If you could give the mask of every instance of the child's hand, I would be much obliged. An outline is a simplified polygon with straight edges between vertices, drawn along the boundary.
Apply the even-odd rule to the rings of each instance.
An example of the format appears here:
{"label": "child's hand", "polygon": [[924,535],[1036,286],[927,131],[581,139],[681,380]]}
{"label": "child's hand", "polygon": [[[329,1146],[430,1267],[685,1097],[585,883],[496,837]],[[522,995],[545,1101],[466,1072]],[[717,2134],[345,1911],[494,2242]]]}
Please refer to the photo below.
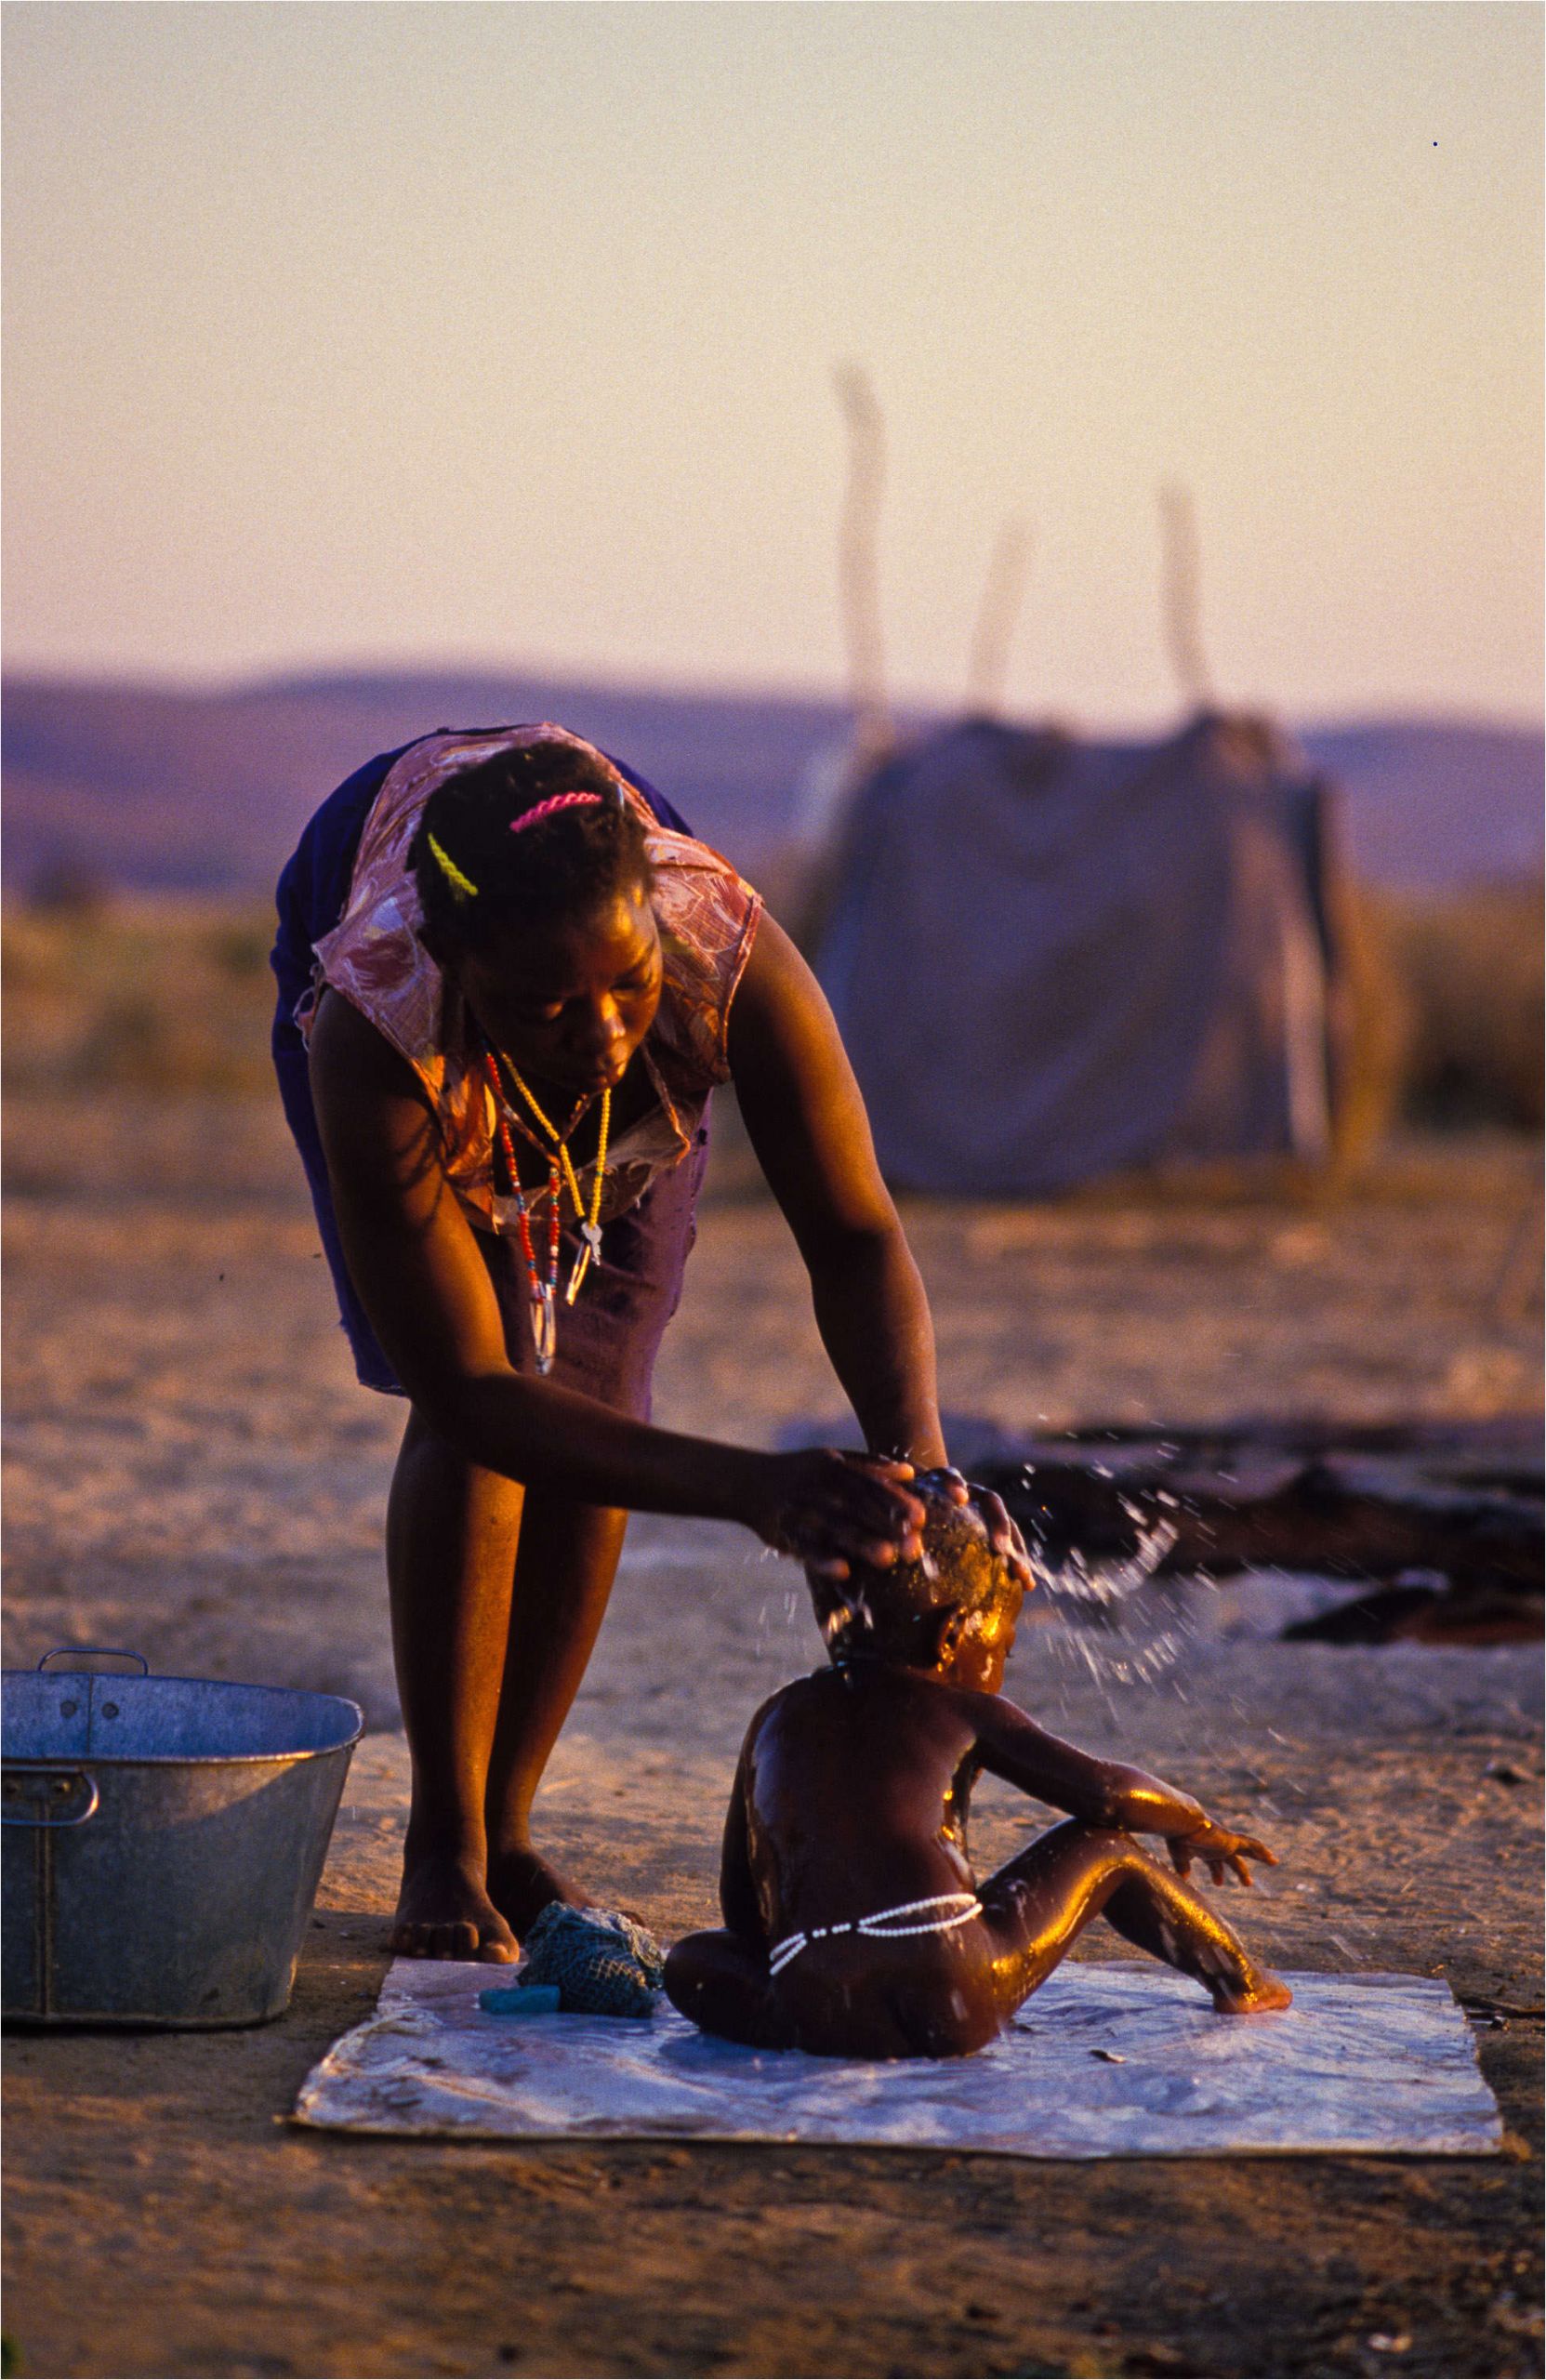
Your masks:
{"label": "child's hand", "polygon": [[974,1504],[984,1520],[993,1552],[1020,1576],[1025,1592],[1030,1593],[1037,1583],[1030,1558],[1019,1529],[998,1494],[968,1480],[953,1467],[920,1474],[920,1483],[938,1484],[942,1491],[958,1505]]}
{"label": "child's hand", "polygon": [[1215,1885],[1223,1884],[1226,1868],[1233,1871],[1243,1886],[1250,1887],[1254,1881],[1246,1861],[1249,1858],[1267,1865],[1278,1865],[1275,1856],[1261,1840],[1235,1833],[1205,1818],[1201,1825],[1186,1835],[1172,1835],[1167,1839],[1173,1866],[1183,1877],[1188,1876],[1193,1858],[1207,1864]]}

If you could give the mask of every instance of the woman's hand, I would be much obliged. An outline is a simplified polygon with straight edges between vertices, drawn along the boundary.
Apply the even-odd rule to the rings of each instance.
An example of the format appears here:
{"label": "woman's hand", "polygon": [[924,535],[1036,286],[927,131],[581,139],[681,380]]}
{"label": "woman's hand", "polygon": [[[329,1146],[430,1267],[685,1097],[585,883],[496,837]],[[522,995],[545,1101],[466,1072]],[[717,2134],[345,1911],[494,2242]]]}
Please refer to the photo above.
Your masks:
{"label": "woman's hand", "polygon": [[748,1492],[737,1515],[774,1550],[799,1559],[816,1575],[841,1581],[854,1563],[880,1568],[920,1557],[925,1507],[905,1489],[915,1474],[907,1462],[828,1449],[809,1449],[791,1454],[757,1456],[748,1463]]}
{"label": "woman's hand", "polygon": [[1020,1575],[1025,1593],[1033,1590],[1037,1582],[1031,1560],[1021,1533],[998,1494],[968,1480],[955,1468],[943,1468],[926,1474],[927,1484],[934,1485],[957,1505],[973,1505],[984,1520],[994,1553]]}
{"label": "woman's hand", "polygon": [[1226,1869],[1234,1871],[1241,1884],[1249,1887],[1254,1882],[1246,1861],[1249,1858],[1268,1865],[1277,1865],[1275,1855],[1260,1840],[1231,1831],[1205,1817],[1201,1825],[1188,1833],[1167,1838],[1172,1864],[1183,1877],[1188,1876],[1193,1858],[1207,1865],[1216,1886],[1223,1884]]}

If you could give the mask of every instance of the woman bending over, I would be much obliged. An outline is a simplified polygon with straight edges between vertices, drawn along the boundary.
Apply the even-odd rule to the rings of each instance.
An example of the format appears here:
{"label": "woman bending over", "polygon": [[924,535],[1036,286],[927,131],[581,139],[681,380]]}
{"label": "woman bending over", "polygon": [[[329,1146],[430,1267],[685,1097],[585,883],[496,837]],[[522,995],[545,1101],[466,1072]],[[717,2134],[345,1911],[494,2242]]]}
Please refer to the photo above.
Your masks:
{"label": "woman bending over", "polygon": [[[810,972],[753,891],[641,780],[560,726],[438,733],[367,765],[322,805],[280,881],[275,1059],[361,1381],[409,1403],[385,1532],[395,1666],[412,1765],[412,1801],[393,1948],[407,1954],[509,1961],[522,1930],[550,1898],[584,1899],[534,1848],[528,1825],[535,1791],[583,1675],[606,1606],[630,1509],[732,1519],[833,1578],[916,1552],[922,1508],[907,1488],[913,1467],[944,1465],[931,1322],[920,1279],[877,1168],[862,1102],[829,1012]],[[710,1090],[727,1080],[807,1268],[819,1331],[870,1452],[771,1454],[651,1427],[650,1378],[664,1329],[678,1303],[707,1146]],[[1024,1553],[998,1500],[984,1500],[988,1527],[1017,1566]]]}

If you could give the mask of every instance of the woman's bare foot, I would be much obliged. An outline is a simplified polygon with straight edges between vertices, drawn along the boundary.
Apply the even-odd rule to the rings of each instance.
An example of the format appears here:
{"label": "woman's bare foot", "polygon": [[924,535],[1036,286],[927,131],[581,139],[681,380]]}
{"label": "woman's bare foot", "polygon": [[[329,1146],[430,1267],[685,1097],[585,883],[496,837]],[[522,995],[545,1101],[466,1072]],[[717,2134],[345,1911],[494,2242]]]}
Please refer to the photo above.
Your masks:
{"label": "woman's bare foot", "polygon": [[405,1858],[403,1879],[389,1948],[405,1957],[512,1964],[519,1952],[516,1938],[473,1868],[462,1861],[434,1854]]}
{"label": "woman's bare foot", "polygon": [[490,1855],[487,1873],[488,1890],[494,1903],[518,1935],[523,1935],[542,1909],[556,1900],[576,1908],[589,1907],[588,1897],[580,1887],[572,1884],[528,1844],[517,1844]]}
{"label": "woman's bare foot", "polygon": [[1284,2009],[1291,2004],[1292,1995],[1288,1987],[1271,1971],[1252,1967],[1242,1981],[1231,1983],[1221,1980],[1210,1986],[1215,2008],[1218,2013],[1234,2016],[1243,2016]]}

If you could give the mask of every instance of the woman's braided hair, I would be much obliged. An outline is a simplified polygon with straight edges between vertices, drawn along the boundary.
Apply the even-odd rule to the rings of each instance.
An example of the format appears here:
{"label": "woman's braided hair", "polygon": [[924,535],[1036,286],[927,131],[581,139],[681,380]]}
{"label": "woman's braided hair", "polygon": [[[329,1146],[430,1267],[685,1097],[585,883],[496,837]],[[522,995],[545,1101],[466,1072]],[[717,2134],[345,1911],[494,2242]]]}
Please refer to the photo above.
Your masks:
{"label": "woman's braided hair", "polygon": [[[428,944],[436,948],[478,953],[498,945],[510,931],[579,917],[620,893],[654,882],[643,823],[601,760],[568,744],[549,741],[507,750],[445,779],[429,798],[408,853]],[[520,822],[541,806],[545,813],[524,828]]]}

